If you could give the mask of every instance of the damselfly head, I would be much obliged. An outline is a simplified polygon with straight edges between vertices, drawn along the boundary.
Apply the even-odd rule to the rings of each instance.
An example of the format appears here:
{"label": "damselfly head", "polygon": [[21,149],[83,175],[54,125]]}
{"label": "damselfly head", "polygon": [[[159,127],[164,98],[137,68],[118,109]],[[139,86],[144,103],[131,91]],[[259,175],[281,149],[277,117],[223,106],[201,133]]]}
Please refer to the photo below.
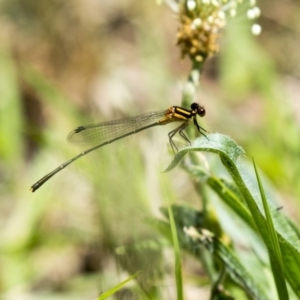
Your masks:
{"label": "damselfly head", "polygon": [[204,107],[201,106],[197,103],[192,103],[191,106],[192,111],[196,114],[197,114],[201,117],[205,116],[206,111],[205,111]]}

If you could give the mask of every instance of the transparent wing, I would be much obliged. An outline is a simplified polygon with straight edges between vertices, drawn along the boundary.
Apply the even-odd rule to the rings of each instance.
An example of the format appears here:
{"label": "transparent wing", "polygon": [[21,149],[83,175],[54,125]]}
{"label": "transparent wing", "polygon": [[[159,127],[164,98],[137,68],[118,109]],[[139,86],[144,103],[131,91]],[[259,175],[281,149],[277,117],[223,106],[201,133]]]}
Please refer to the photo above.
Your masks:
{"label": "transparent wing", "polygon": [[160,111],[152,112],[134,117],[129,117],[118,120],[105,122],[94,124],[89,125],[81,126],[70,132],[67,138],[68,142],[73,145],[85,146],[90,145],[88,146],[96,145],[127,135],[136,131],[140,131],[147,128],[161,124],[157,121],[159,121],[165,117],[168,111],[169,110],[164,110]]}

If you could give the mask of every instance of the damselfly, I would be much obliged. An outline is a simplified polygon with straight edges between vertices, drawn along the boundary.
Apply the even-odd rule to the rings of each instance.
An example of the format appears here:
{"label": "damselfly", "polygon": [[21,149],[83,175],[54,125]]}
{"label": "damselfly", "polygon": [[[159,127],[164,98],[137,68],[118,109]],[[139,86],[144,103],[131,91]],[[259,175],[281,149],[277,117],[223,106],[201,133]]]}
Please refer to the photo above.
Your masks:
{"label": "damselfly", "polygon": [[172,139],[177,132],[180,136],[189,143],[190,142],[183,130],[189,125],[192,120],[200,134],[205,135],[205,129],[200,126],[197,121],[197,115],[201,117],[205,116],[205,109],[197,103],[191,103],[191,110],[176,106],[172,106],[166,110],[147,113],[136,117],[129,117],[118,120],[89,125],[81,126],[70,132],[67,138],[70,144],[83,145],[94,145],[91,149],[86,150],[64,163],[54,170],[43,177],[33,185],[32,185],[30,190],[33,192],[36,190],[57,173],[79,158],[101,147],[120,139],[154,126],[167,124],[173,122],[181,122],[182,124],[168,134],[170,144],[175,154],[176,146]]}

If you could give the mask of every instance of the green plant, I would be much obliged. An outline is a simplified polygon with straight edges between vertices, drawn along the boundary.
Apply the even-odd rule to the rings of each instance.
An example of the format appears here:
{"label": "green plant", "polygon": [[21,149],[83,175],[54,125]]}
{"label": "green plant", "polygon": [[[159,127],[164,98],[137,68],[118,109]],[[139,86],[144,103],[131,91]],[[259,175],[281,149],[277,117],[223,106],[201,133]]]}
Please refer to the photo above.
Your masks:
{"label": "green plant", "polygon": [[[0,57],[0,178],[1,200],[0,291],[2,299],[92,299],[110,297],[121,299],[189,299],[189,291],[194,291],[199,299],[276,299],[299,298],[299,227],[296,223],[300,186],[297,179],[300,170],[297,116],[298,83],[295,78],[295,104],[285,86],[294,84],[290,79],[300,71],[296,60],[299,51],[293,35],[298,20],[299,6],[290,2],[261,0],[263,32],[258,39],[249,32],[259,34],[260,26],[251,22],[261,13],[254,1],[165,0],[176,14],[149,1],[34,1],[12,0],[1,2]],[[195,139],[196,132],[189,126],[187,135],[192,143],[179,151],[165,172],[161,172],[173,156],[166,148],[168,128],[153,129],[106,147],[78,161],[33,195],[28,190],[31,184],[44,174],[81,151],[71,149],[65,141],[68,132],[81,125],[111,120],[176,105],[188,107],[195,101],[205,106],[207,117],[201,119],[201,124],[208,132],[206,138]],[[185,61],[179,62],[178,51],[172,51],[175,40]],[[255,173],[249,155],[254,155],[258,167]],[[163,219],[154,213],[162,205]],[[179,87],[182,82],[181,104]]]}

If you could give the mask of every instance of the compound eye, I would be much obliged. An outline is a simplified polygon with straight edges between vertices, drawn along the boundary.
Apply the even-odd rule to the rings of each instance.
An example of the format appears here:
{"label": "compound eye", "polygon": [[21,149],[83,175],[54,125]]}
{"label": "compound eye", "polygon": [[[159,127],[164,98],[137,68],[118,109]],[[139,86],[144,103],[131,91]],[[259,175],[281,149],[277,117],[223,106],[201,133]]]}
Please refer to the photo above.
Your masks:
{"label": "compound eye", "polygon": [[197,103],[192,103],[191,105],[191,109],[195,111],[196,109],[198,112],[199,108],[199,104]]}
{"label": "compound eye", "polygon": [[206,112],[204,108],[205,107],[200,107],[199,105],[198,111],[198,115],[202,117],[205,116]]}

